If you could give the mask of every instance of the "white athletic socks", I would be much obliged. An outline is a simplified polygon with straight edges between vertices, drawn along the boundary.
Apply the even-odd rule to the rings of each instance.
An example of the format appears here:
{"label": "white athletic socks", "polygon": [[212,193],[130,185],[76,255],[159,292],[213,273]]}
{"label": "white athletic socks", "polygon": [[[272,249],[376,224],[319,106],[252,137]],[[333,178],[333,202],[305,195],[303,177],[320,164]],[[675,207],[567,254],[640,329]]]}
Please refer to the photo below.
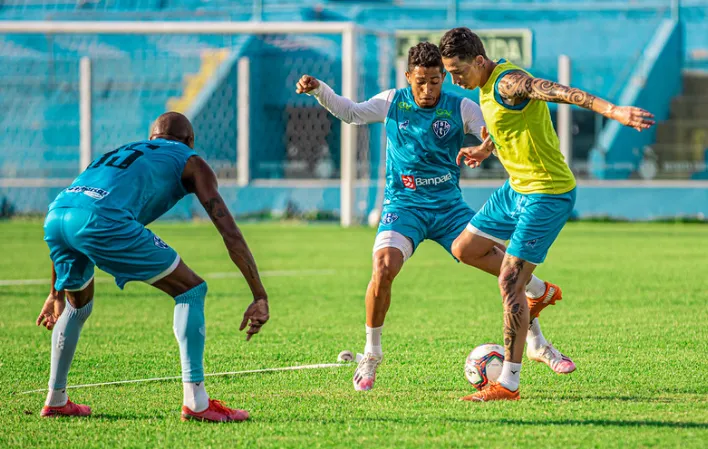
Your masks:
{"label": "white athletic socks", "polygon": [[47,398],[44,404],[50,407],[61,407],[67,404],[68,400],[68,396],[64,387],[60,389],[49,389]]}
{"label": "white athletic socks", "polygon": [[531,323],[528,331],[526,340],[529,351],[536,352],[547,345],[548,343],[541,331],[540,325],[536,317]]}
{"label": "white athletic socks", "polygon": [[372,328],[367,325],[366,328],[366,339],[365,354],[371,353],[377,356],[382,356],[381,338],[383,326]]}
{"label": "white athletic socks", "polygon": [[188,407],[192,411],[198,413],[207,409],[209,405],[209,397],[206,391],[203,380],[200,382],[184,382],[183,385],[184,389],[183,404]]}
{"label": "white athletic socks", "polygon": [[540,279],[533,274],[532,277],[526,287],[526,294],[533,299],[536,299],[544,295],[546,288],[545,282]]}
{"label": "white athletic socks", "polygon": [[502,372],[497,382],[506,388],[511,391],[516,391],[519,387],[520,377],[520,373],[522,365],[521,363],[515,363],[504,361],[503,364]]}

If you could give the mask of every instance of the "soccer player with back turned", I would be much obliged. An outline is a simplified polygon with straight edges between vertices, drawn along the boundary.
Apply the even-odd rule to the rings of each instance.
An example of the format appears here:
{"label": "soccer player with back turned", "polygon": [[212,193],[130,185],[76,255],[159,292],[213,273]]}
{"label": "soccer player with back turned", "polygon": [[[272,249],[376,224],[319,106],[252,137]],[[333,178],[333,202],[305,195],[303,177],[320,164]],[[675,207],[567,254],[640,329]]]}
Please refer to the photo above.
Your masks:
{"label": "soccer player with back turned", "polygon": [[51,203],[44,223],[45,237],[53,264],[51,292],[36,322],[52,331],[51,364],[48,397],[41,413],[43,417],[91,415],[90,407],[70,402],[66,393],[67,378],[82,327],[91,314],[94,301],[94,265],[112,275],[121,290],[128,281],[143,281],[174,297],[174,333],[179,343],[184,395],[181,419],[224,422],[242,421],[248,418],[248,412],[228,408],[221,401],[210,399],[204,386],[203,356],[205,341],[204,303],[207,292],[207,283],[190,269],[176,252],[145,226],[164,214],[186,195],[195,193],[222,237],[231,259],[242,273],[254,296],[244,315],[241,330],[249,324],[248,339],[269,319],[268,297],[260,279],[256,263],[243,236],[219,193],[216,176],[207,163],[194,152],[194,132],[188,118],[171,111],[158,117],[151,130],[149,139],[125,145],[98,158]]}

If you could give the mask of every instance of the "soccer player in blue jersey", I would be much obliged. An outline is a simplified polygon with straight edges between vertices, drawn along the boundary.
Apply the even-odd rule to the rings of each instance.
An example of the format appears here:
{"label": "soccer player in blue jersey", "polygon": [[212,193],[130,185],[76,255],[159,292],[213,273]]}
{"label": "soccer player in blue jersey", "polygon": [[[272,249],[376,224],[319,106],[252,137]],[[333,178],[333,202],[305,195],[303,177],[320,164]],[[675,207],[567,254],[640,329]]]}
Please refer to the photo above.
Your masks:
{"label": "soccer player in blue jersey", "polygon": [[[366,293],[366,338],[365,355],[355,372],[353,382],[356,390],[370,390],[374,385],[376,370],[383,358],[381,335],[385,317],[390,305],[392,283],[404,264],[423,240],[434,240],[450,253],[453,241],[461,234],[474,213],[463,200],[459,185],[460,169],[456,160],[466,134],[474,134],[482,140],[479,150],[491,151],[494,145],[486,138],[482,114],[478,105],[470,100],[441,90],[445,75],[441,54],[435,45],[425,42],[409,49],[407,79],[411,87],[385,91],[360,104],[337,95],[324,82],[305,74],[298,82],[296,92],[311,94],[334,115],[346,123],[365,124],[384,121],[387,135],[386,184],[384,207],[373,250],[373,274]],[[498,277],[505,248],[499,245],[475,261],[474,266]],[[526,288],[529,298],[540,298],[556,287],[533,276]],[[529,338],[539,342],[543,337],[539,325],[529,332]]]}
{"label": "soccer player in blue jersey", "polygon": [[216,176],[207,163],[194,152],[194,132],[188,119],[179,113],[170,112],[160,116],[152,126],[149,139],[125,145],[98,158],[51,203],[44,223],[45,237],[53,264],[51,291],[36,322],[52,331],[51,364],[48,396],[41,413],[42,417],[91,415],[90,407],[71,402],[66,393],[67,378],[82,327],[91,314],[94,296],[94,265],[112,275],[121,290],[128,281],[143,281],[174,297],[174,332],[179,344],[184,393],[182,420],[194,420],[223,422],[242,421],[248,418],[248,412],[228,408],[218,400],[210,399],[204,387],[203,357],[205,341],[204,303],[207,290],[207,284],[183,262],[176,252],[145,226],[164,214],[186,195],[194,192],[222,236],[231,259],[244,276],[253,294],[253,301],[246,310],[239,330],[249,326],[247,340],[256,334],[269,318],[268,298],[260,279],[256,263],[238,227],[219,193]]}

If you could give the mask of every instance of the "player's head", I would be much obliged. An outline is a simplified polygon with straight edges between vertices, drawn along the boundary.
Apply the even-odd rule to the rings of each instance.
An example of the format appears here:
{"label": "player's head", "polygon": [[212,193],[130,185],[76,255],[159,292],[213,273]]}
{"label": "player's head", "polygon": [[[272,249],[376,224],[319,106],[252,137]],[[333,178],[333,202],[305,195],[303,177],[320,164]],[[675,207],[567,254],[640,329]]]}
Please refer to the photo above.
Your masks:
{"label": "player's head", "polygon": [[488,77],[487,70],[489,63],[481,38],[468,28],[460,27],[449,30],[440,40],[440,50],[445,69],[451,74],[453,83],[467,89],[474,89],[482,85]]}
{"label": "player's head", "polygon": [[408,67],[405,75],[411,87],[414,98],[418,106],[423,107],[432,107],[436,105],[440,97],[443,81],[445,77],[445,73],[440,52],[434,44],[428,42],[424,42],[411,47],[408,54]]}
{"label": "player's head", "polygon": [[188,118],[182,114],[177,112],[168,112],[159,116],[151,126],[149,139],[151,140],[160,138],[168,140],[177,141],[185,144],[191,148],[194,148],[194,133],[192,125]]}

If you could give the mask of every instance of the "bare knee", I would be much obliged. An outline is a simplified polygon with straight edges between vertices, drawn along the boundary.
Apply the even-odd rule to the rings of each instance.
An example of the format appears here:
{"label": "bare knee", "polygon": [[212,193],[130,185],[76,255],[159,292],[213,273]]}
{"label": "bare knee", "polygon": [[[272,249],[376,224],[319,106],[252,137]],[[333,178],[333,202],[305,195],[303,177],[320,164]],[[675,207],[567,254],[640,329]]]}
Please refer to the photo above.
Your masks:
{"label": "bare knee", "polygon": [[468,263],[465,259],[466,259],[465,254],[465,246],[461,238],[459,237],[454,240],[451,249],[451,251],[454,257],[463,262]]}
{"label": "bare knee", "polygon": [[390,288],[398,270],[395,269],[386,257],[377,257],[374,261],[372,280],[379,288]]}
{"label": "bare knee", "polygon": [[451,249],[452,255],[465,264],[475,266],[478,260],[483,258],[488,255],[498,251],[492,242],[483,241],[480,239],[475,239],[480,241],[471,240],[463,234],[454,240]]}

